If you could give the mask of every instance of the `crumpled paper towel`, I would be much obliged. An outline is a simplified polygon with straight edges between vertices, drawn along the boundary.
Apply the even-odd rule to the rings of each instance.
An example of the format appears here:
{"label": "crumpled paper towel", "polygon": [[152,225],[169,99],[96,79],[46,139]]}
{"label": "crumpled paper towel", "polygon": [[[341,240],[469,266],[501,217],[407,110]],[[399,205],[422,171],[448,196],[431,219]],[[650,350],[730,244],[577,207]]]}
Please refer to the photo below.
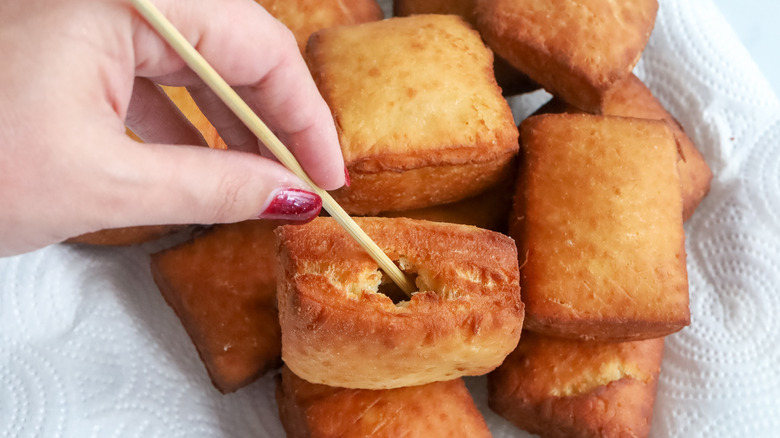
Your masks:
{"label": "crumpled paper towel", "polygon": [[[710,163],[715,175],[710,194],[686,226],[692,324],[667,340],[652,430],[652,437],[778,436],[780,425],[780,227],[780,104],[726,22],[709,0],[662,0],[654,32],[636,72],[683,125]],[[268,376],[232,395],[220,395],[211,385],[192,344],[150,277],[148,254],[160,247],[156,244],[126,249],[89,249],[59,245],[24,255],[0,260],[0,437],[284,437],[273,398],[273,379]],[[483,377],[467,381],[497,438],[528,436],[487,410]]]}

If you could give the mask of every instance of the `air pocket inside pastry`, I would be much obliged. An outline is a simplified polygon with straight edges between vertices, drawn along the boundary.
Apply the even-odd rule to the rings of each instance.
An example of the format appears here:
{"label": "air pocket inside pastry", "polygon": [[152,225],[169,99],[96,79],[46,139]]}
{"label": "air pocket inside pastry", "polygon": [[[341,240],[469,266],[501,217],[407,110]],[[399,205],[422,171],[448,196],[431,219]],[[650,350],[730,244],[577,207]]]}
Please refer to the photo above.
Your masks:
{"label": "air pocket inside pastry", "polygon": [[523,305],[520,300],[516,249],[513,241],[504,235],[470,226],[438,223],[400,218],[355,218],[357,222],[378,245],[409,274],[415,278],[419,293],[397,303],[383,293],[383,276],[377,265],[332,218],[319,218],[304,226],[284,226],[277,229],[279,241],[279,287],[278,294],[284,362],[299,376],[310,382],[350,388],[382,389],[416,385],[485,373],[495,368],[516,345],[523,320]]}

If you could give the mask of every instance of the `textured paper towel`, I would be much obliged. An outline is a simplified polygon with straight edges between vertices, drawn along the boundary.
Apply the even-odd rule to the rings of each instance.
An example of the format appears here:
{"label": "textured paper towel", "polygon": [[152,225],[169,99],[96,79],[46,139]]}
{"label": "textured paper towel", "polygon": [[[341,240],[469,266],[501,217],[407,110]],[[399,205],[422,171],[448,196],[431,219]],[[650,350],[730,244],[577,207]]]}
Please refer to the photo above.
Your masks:
{"label": "textured paper towel", "polygon": [[[705,155],[715,174],[711,192],[686,227],[692,318],[691,326],[668,338],[652,429],[652,437],[777,436],[780,425],[780,298],[780,224],[780,104],[710,0],[662,0],[656,26],[637,72],[681,123]],[[223,396],[213,389],[190,341],[151,280],[148,255],[157,245],[126,249],[90,249],[56,246],[18,257],[0,260],[0,437],[283,437],[272,394],[273,382],[269,376],[232,395]],[[476,377],[468,382],[496,437],[527,436],[486,409],[484,380]],[[526,114],[533,107],[517,108],[516,114]],[[538,104],[544,97],[537,94],[529,100]]]}

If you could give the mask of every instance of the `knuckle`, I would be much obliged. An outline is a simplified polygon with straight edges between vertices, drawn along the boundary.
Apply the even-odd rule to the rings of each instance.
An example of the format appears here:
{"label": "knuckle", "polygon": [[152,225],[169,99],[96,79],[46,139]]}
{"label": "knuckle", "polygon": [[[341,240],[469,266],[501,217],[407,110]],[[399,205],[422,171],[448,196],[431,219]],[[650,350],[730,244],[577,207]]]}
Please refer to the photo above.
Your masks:
{"label": "knuckle", "polygon": [[213,223],[220,223],[233,222],[247,218],[246,207],[246,185],[237,174],[227,173],[220,177],[216,194],[216,198],[212,204],[210,215],[213,219]]}

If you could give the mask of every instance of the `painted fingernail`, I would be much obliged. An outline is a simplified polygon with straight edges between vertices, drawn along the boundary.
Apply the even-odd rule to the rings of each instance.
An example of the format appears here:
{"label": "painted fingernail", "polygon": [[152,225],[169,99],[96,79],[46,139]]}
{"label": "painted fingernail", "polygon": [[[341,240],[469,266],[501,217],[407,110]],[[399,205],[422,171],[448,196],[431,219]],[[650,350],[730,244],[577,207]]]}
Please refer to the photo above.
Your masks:
{"label": "painted fingernail", "polygon": [[350,187],[351,183],[349,172],[346,166],[344,167],[345,177],[345,185],[346,187]]}
{"label": "painted fingernail", "polygon": [[285,189],[278,192],[264,212],[258,217],[261,219],[281,220],[290,222],[305,223],[310,221],[317,217],[322,207],[322,199],[316,194],[308,191],[297,189]]}

